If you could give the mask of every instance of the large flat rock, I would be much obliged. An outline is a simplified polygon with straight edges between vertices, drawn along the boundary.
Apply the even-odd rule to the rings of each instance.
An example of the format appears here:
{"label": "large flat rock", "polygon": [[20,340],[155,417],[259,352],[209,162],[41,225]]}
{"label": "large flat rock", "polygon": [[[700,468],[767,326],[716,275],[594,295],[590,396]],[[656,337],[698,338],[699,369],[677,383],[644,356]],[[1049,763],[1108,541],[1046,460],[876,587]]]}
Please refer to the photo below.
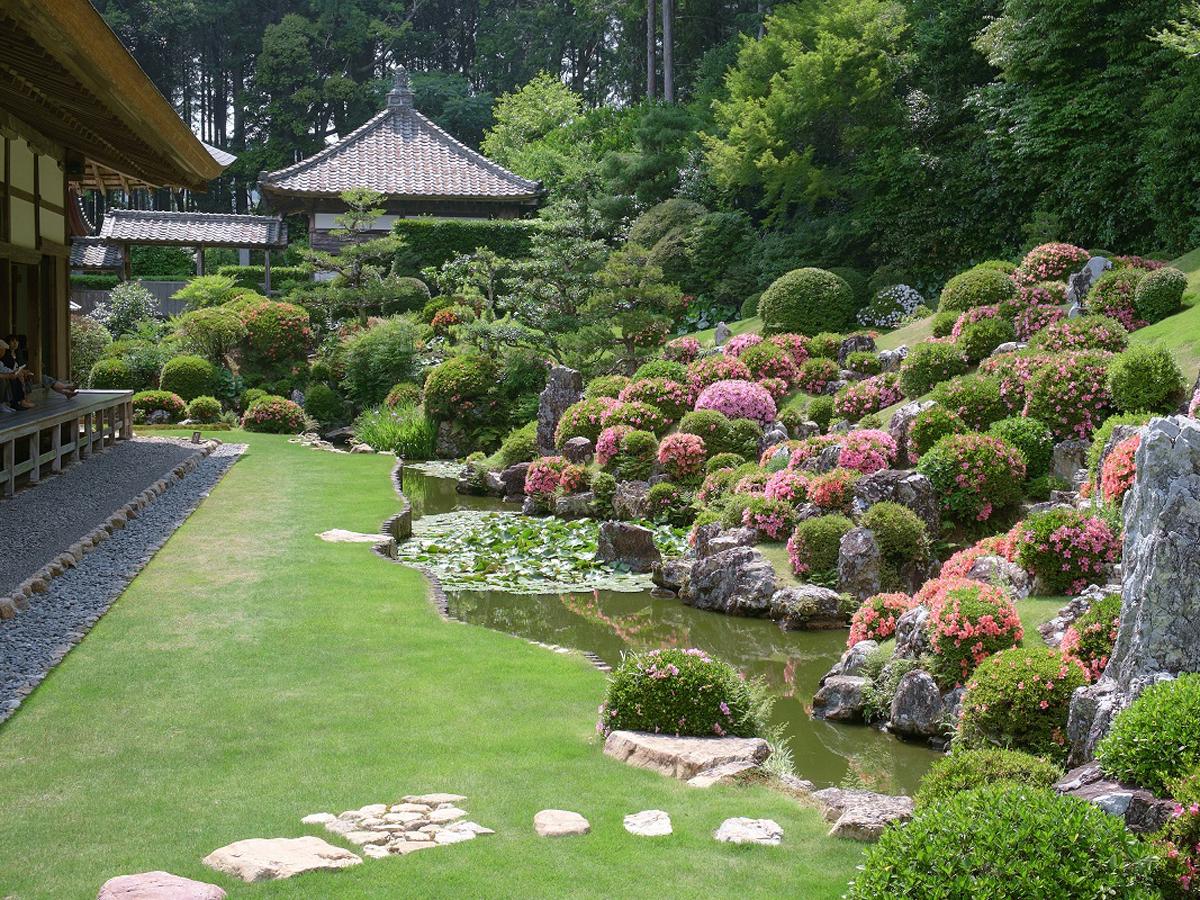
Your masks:
{"label": "large flat rock", "polygon": [[297,838],[249,839],[235,842],[212,852],[202,860],[208,867],[248,882],[255,882],[288,878],[308,871],[335,870],[360,864],[362,859],[350,851],[334,846],[315,836]]}
{"label": "large flat rock", "polygon": [[163,871],[153,871],[144,873],[118,876],[107,880],[98,893],[97,900],[226,900],[227,893],[217,886],[171,874]]}
{"label": "large flat rock", "polygon": [[834,824],[828,835],[863,842],[877,842],[888,824],[907,822],[913,816],[914,802],[912,798],[905,796],[886,795],[864,790],[847,790],[836,788],[827,788],[813,793],[811,797],[823,806],[825,819]]}
{"label": "large flat rock", "polygon": [[712,737],[683,737],[618,730],[611,733],[605,741],[604,754],[634,766],[652,770],[671,777],[687,780],[706,771],[734,763],[745,763],[749,766],[757,766],[770,755],[770,747],[766,741],[758,738]]}

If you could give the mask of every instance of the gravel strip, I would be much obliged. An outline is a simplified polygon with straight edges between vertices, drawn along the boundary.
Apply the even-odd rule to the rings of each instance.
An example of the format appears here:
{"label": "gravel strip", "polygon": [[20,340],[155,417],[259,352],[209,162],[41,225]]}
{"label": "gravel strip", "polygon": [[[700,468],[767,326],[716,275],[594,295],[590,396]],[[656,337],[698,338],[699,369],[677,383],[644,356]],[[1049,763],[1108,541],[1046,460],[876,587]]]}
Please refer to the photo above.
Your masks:
{"label": "gravel strip", "polygon": [[52,580],[46,593],[32,595],[28,607],[13,619],[0,622],[0,722],[12,714],[25,697],[105,613],[129,583],[196,508],[244,451],[246,445],[222,445],[199,462],[195,470],[178,482],[63,575]]}
{"label": "gravel strip", "polygon": [[172,441],[134,439],[121,442],[67,470],[0,502],[0,530],[4,531],[3,548],[0,552],[0,596],[4,595],[105,521],[118,509],[197,452],[197,448]]}

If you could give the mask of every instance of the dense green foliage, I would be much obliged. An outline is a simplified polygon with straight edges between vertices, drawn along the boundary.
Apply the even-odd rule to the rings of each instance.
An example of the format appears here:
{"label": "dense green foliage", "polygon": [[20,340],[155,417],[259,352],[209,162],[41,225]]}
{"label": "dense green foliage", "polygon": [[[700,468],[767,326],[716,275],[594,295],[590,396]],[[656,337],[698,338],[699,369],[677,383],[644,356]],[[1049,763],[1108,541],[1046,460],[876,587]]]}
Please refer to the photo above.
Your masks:
{"label": "dense green foliage", "polygon": [[813,335],[833,329],[842,330],[851,326],[856,308],[852,290],[846,282],[832,273],[820,269],[809,268],[792,271],[774,281],[763,293],[758,302],[758,315],[763,319],[763,330],[765,334],[790,333]]}
{"label": "dense green foliage", "polygon": [[427,267],[438,267],[460,254],[469,254],[482,247],[503,257],[512,258],[527,256],[531,246],[530,239],[535,223],[521,220],[473,220],[429,221],[419,218],[397,219],[393,226],[393,233],[404,238],[403,248],[396,253],[396,268],[402,273],[416,275]]}
{"label": "dense green foliage", "polygon": [[213,394],[215,368],[205,359],[193,356],[178,356],[167,361],[163,366],[160,376],[160,386],[162,390],[176,393],[186,401],[190,401],[200,396]]}
{"label": "dense green foliage", "polygon": [[922,780],[920,789],[915,798],[921,806],[949,801],[961,793],[998,782],[1007,782],[1044,788],[1050,788],[1063,774],[1063,769],[1040,757],[1018,750],[989,747],[977,749],[957,749],[950,755],[936,760]]}
{"label": "dense green foliage", "polygon": [[1177,680],[1153,685],[1147,688],[1130,707],[1118,715],[1109,733],[1097,747],[1096,755],[1106,772],[1119,780],[1145,787],[1161,796],[1172,782],[1195,772],[1200,764],[1200,731],[1195,726],[1200,717],[1200,674],[1183,674]]}
{"label": "dense green foliage", "polygon": [[1169,350],[1159,345],[1135,344],[1110,361],[1107,372],[1107,387],[1114,406],[1122,413],[1146,412],[1157,413],[1172,413],[1184,397],[1185,383],[1183,375]]}

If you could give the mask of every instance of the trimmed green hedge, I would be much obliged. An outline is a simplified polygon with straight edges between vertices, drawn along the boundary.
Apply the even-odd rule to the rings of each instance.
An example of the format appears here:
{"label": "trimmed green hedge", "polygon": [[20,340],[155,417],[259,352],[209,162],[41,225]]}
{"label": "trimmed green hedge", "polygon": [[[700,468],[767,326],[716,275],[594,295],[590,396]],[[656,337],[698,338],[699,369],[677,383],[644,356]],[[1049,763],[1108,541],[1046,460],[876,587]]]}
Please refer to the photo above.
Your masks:
{"label": "trimmed green hedge", "polygon": [[463,220],[440,221],[417,218],[396,220],[392,232],[406,239],[406,247],[397,253],[395,259],[396,271],[400,274],[418,274],[424,266],[439,267],[458,253],[470,253],[479,247],[485,247],[503,257],[518,258],[529,256],[531,246],[531,238],[538,226],[535,220]]}
{"label": "trimmed green hedge", "polygon": [[110,290],[116,286],[120,280],[116,274],[71,274],[70,279],[70,288],[80,290]]}
{"label": "trimmed green hedge", "polygon": [[[239,286],[249,290],[260,291],[265,278],[265,266],[259,265],[226,265],[218,268],[216,274],[234,279]],[[309,280],[311,276],[308,269],[304,267],[273,266],[271,271],[272,281],[272,287],[276,288],[285,281]]]}

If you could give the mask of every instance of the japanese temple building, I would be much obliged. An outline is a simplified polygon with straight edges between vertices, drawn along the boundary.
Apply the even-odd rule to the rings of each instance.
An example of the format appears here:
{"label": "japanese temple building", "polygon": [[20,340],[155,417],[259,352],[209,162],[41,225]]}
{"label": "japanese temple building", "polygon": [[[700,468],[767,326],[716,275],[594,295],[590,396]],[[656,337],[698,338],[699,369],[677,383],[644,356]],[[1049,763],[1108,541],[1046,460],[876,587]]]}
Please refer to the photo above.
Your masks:
{"label": "japanese temple building", "polygon": [[456,140],[415,109],[406,71],[398,69],[384,110],[355,131],[312,156],[283,169],[259,175],[259,186],[272,209],[284,215],[302,213],[308,217],[311,246],[320,250],[336,250],[340,241],[329,233],[335,226],[334,219],[347,210],[339,195],[350,189],[367,188],[385,194],[384,215],[374,224],[377,231],[389,231],[397,218],[428,217],[447,219],[516,219],[536,208],[543,194],[541,183],[517,176]]}

